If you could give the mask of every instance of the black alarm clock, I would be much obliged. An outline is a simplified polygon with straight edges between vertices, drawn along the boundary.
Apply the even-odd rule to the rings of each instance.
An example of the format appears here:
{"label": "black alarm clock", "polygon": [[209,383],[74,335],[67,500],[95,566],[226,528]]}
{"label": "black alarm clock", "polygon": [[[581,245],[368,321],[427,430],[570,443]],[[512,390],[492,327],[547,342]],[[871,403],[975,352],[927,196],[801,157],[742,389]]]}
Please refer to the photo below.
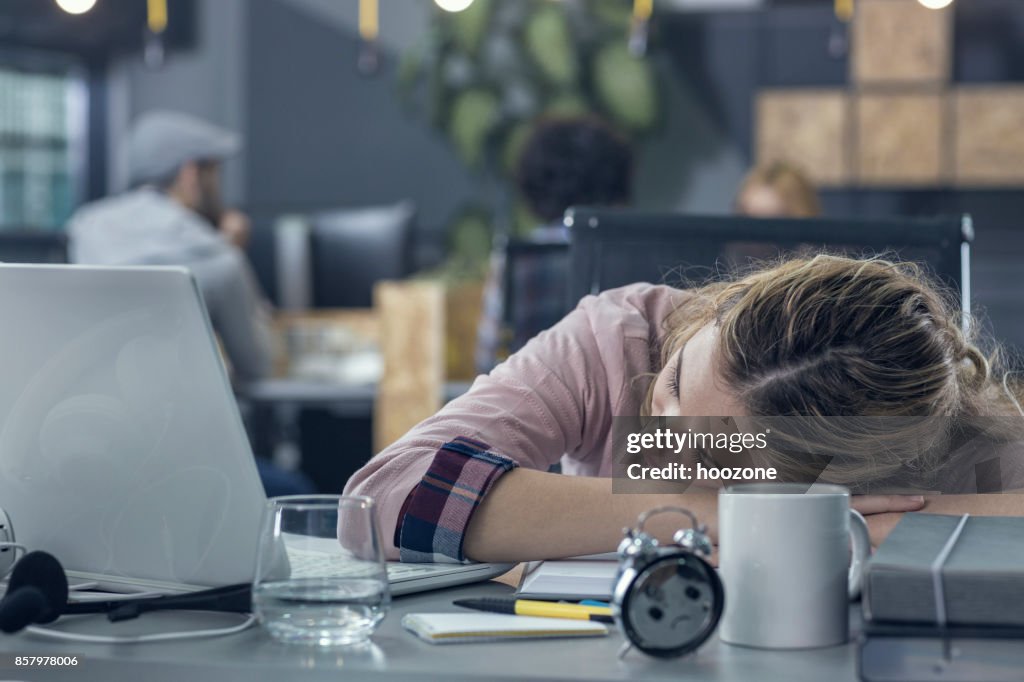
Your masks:
{"label": "black alarm clock", "polygon": [[[712,544],[704,526],[699,524],[693,513],[680,507],[658,507],[640,515],[635,528],[624,529],[625,537],[618,548],[619,566],[613,590],[612,611],[614,619],[629,642],[620,653],[620,658],[634,646],[647,655],[664,658],[678,657],[695,650],[710,637],[716,628],[724,608],[724,590],[716,571],[707,560],[712,554]],[[660,545],[657,539],[643,531],[645,522],[654,515],[669,512],[679,513],[690,518],[691,527],[676,532],[671,545]]]}

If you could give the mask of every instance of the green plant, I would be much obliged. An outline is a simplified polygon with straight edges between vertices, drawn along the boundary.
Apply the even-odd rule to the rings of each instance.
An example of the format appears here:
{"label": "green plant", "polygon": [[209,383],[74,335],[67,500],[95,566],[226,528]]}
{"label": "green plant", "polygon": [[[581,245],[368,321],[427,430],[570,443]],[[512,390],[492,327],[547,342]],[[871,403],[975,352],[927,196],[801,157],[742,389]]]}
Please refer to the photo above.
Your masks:
{"label": "green plant", "polygon": [[655,70],[648,58],[632,56],[627,48],[631,3],[627,0],[476,0],[466,11],[451,14],[436,10],[429,43],[405,55],[399,72],[409,105],[418,112],[425,112],[431,123],[446,135],[462,162],[482,176],[485,185],[497,188],[490,199],[464,208],[449,229],[452,260],[463,270],[474,270],[466,264],[482,257],[480,244],[488,244],[496,221],[510,226],[512,231],[524,232],[538,223],[519,201],[501,202],[501,198],[513,196],[512,181],[519,153],[534,120],[545,115],[598,115],[629,137],[638,138],[654,129],[661,117]]}

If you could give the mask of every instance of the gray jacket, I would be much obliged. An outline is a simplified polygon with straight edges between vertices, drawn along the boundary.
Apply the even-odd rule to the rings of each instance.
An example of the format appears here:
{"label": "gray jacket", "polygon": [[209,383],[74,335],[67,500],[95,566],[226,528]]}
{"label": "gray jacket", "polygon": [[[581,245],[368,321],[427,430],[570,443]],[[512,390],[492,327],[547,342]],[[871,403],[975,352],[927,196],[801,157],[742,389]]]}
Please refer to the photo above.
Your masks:
{"label": "gray jacket", "polygon": [[117,196],[94,202],[79,209],[69,223],[71,260],[75,263],[99,265],[181,265],[189,268],[197,280],[212,322],[233,368],[235,378],[244,382],[269,375],[272,359],[272,338],[268,311],[246,258],[237,248],[222,239],[203,218],[154,188],[142,187]]}

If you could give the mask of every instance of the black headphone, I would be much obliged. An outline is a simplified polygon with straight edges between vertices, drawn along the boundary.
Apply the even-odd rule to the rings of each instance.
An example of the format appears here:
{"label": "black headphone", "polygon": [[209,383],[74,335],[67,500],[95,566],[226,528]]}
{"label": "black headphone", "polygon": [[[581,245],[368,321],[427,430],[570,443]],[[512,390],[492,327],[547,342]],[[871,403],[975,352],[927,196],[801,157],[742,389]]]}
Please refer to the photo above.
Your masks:
{"label": "black headphone", "polygon": [[67,577],[59,561],[53,555],[40,551],[34,551],[25,555],[14,567],[10,575],[7,591],[0,603],[0,631],[7,633],[17,632],[30,625],[51,623],[62,615],[106,613],[111,622],[132,619],[147,611],[179,609],[248,613],[252,611],[251,586],[248,582],[185,594],[133,599],[68,603],[69,589]]}

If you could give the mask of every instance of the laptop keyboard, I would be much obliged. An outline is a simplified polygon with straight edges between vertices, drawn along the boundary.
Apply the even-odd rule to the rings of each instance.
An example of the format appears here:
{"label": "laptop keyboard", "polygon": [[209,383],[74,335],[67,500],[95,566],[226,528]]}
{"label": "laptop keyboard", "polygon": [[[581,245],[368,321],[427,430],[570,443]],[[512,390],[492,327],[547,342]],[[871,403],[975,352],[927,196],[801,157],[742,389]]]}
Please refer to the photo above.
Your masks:
{"label": "laptop keyboard", "polygon": [[[292,576],[299,577],[306,575],[321,575],[328,574],[341,570],[344,566],[336,554],[294,548],[289,548],[288,553]],[[417,578],[438,576],[463,572],[477,568],[471,565],[434,563],[411,563],[387,562],[388,580],[392,583]]]}

